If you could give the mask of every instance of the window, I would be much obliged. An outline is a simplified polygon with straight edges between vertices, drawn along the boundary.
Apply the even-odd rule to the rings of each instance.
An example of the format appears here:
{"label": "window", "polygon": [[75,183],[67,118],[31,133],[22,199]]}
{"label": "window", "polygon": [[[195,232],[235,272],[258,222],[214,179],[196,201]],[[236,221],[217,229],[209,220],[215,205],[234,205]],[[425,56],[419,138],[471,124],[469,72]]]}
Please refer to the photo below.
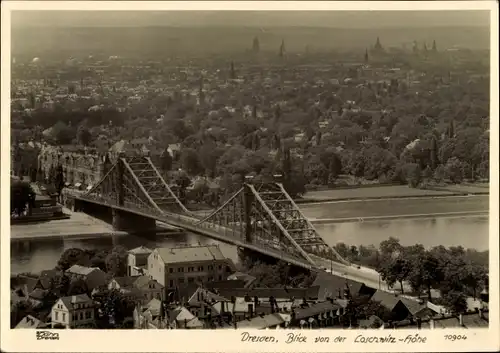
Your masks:
{"label": "window", "polygon": [[62,313],[62,321],[65,322],[66,322],[66,313]]}
{"label": "window", "polygon": [[173,268],[169,268],[169,273],[173,273]]}
{"label": "window", "polygon": [[169,283],[169,287],[173,287],[174,285],[173,284],[173,280],[170,280]]}
{"label": "window", "polygon": [[73,313],[72,316],[72,320],[75,321],[77,320],[77,315]]}
{"label": "window", "polygon": [[151,262],[150,266],[151,270],[153,268],[153,264]]}
{"label": "window", "polygon": [[222,270],[222,265],[219,265],[218,268],[220,270]]}
{"label": "window", "polygon": [[147,292],[145,295],[144,293],[144,298],[147,299],[148,299],[148,297]]}
{"label": "window", "polygon": [[212,281],[215,279],[211,276],[209,276],[208,279],[208,281]]}
{"label": "window", "polygon": [[188,283],[193,283],[194,282],[194,278],[193,277],[189,277],[188,279]]}
{"label": "window", "polygon": [[91,311],[86,311],[85,316],[86,319],[90,319],[91,317]]}
{"label": "window", "polygon": [[79,320],[83,320],[83,312],[80,312],[79,318],[81,319]]}
{"label": "window", "polygon": [[178,270],[178,272],[184,272],[184,268],[183,267],[179,267]]}
{"label": "window", "polygon": [[198,269],[198,271],[203,271],[204,270],[203,266],[199,266]]}
{"label": "window", "polygon": [[55,312],[55,320],[58,321],[59,320],[59,316],[58,318],[59,314],[58,312]]}
{"label": "window", "polygon": [[223,279],[222,275],[220,275],[218,276],[219,280],[220,281],[224,280]]}
{"label": "window", "polygon": [[182,284],[185,282],[184,278],[179,278],[179,283]]}

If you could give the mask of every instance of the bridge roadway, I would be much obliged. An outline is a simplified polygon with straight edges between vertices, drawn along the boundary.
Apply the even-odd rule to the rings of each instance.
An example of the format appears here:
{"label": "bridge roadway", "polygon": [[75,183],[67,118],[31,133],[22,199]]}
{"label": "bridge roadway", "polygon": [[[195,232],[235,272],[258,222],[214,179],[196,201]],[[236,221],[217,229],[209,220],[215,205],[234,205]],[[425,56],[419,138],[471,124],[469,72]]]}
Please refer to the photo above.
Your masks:
{"label": "bridge roadway", "polygon": [[273,248],[272,244],[267,244],[270,246],[260,246],[244,241],[245,237],[236,233],[233,229],[219,226],[211,223],[199,224],[200,218],[163,211],[151,215],[151,209],[147,210],[138,209],[135,205],[125,202],[125,206],[119,206],[109,203],[102,199],[99,200],[76,197],[81,201],[93,203],[123,211],[132,213],[161,222],[221,241],[222,242],[245,248],[250,249],[312,271],[325,271],[336,275],[363,283],[368,286],[385,290],[389,290],[387,286],[380,278],[379,274],[375,270],[354,265],[346,265],[333,261],[319,257],[313,254],[309,254],[317,266],[313,265],[304,259],[287,254]]}
{"label": "bridge roadway", "polygon": [[208,226],[201,226],[204,224],[197,225],[198,219],[188,216],[169,214],[173,218],[169,218],[168,223],[174,226],[181,228],[225,242],[230,242],[237,246],[245,247],[287,262],[312,271],[324,271],[342,277],[363,283],[368,286],[377,289],[389,290],[387,284],[382,281],[377,271],[367,268],[354,265],[346,265],[327,259],[322,258],[313,254],[309,254],[316,263],[318,267],[314,267],[305,260],[293,257],[278,251],[272,249],[254,245],[246,241],[230,238],[222,234],[232,234],[234,230],[216,225]]}

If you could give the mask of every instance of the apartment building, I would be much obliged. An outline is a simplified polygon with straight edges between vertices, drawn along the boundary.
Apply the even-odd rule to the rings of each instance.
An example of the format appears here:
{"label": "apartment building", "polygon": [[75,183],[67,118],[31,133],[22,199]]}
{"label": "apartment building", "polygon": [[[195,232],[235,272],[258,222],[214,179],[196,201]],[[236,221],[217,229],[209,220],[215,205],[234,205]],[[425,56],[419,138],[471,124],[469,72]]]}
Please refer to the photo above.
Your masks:
{"label": "apartment building", "polygon": [[214,245],[206,246],[189,246],[173,248],[155,248],[148,258],[148,273],[150,277],[165,287],[166,291],[171,290],[188,283],[196,283],[201,284],[214,281],[226,280],[229,275],[235,270],[234,264],[231,260],[224,257],[218,246]]}

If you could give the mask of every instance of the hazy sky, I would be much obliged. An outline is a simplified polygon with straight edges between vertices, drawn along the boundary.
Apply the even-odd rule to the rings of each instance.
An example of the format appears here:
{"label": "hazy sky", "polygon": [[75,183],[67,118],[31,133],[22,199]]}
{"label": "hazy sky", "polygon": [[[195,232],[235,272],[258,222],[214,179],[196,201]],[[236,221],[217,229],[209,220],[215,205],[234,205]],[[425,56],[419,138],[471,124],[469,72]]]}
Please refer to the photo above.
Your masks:
{"label": "hazy sky", "polygon": [[355,12],[351,11],[293,12],[207,11],[150,12],[143,11],[113,12],[95,11],[17,11],[12,13],[12,23],[13,27],[38,26],[78,27],[99,26],[173,26],[188,27],[211,26],[251,26],[261,27],[294,26],[323,27],[354,28],[411,27],[444,26],[489,26],[489,11],[444,11],[362,11]]}

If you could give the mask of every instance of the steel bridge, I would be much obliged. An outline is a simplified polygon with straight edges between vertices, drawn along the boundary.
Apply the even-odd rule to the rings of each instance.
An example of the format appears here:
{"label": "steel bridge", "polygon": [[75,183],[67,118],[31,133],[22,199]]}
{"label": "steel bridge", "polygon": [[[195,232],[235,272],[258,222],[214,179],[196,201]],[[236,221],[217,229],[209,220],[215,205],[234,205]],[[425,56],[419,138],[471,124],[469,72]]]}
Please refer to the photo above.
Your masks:
{"label": "steel bridge", "polygon": [[163,178],[148,156],[126,156],[122,153],[97,184],[87,192],[75,198],[75,210],[90,210],[93,204],[111,208],[113,227],[118,230],[133,231],[143,231],[156,228],[156,221],[164,222],[217,240],[261,253],[307,269],[320,269],[328,260],[350,265],[334,249],[328,246],[279,182],[256,184],[245,182],[242,187],[220,207],[204,218],[194,214],[185,207]]}

